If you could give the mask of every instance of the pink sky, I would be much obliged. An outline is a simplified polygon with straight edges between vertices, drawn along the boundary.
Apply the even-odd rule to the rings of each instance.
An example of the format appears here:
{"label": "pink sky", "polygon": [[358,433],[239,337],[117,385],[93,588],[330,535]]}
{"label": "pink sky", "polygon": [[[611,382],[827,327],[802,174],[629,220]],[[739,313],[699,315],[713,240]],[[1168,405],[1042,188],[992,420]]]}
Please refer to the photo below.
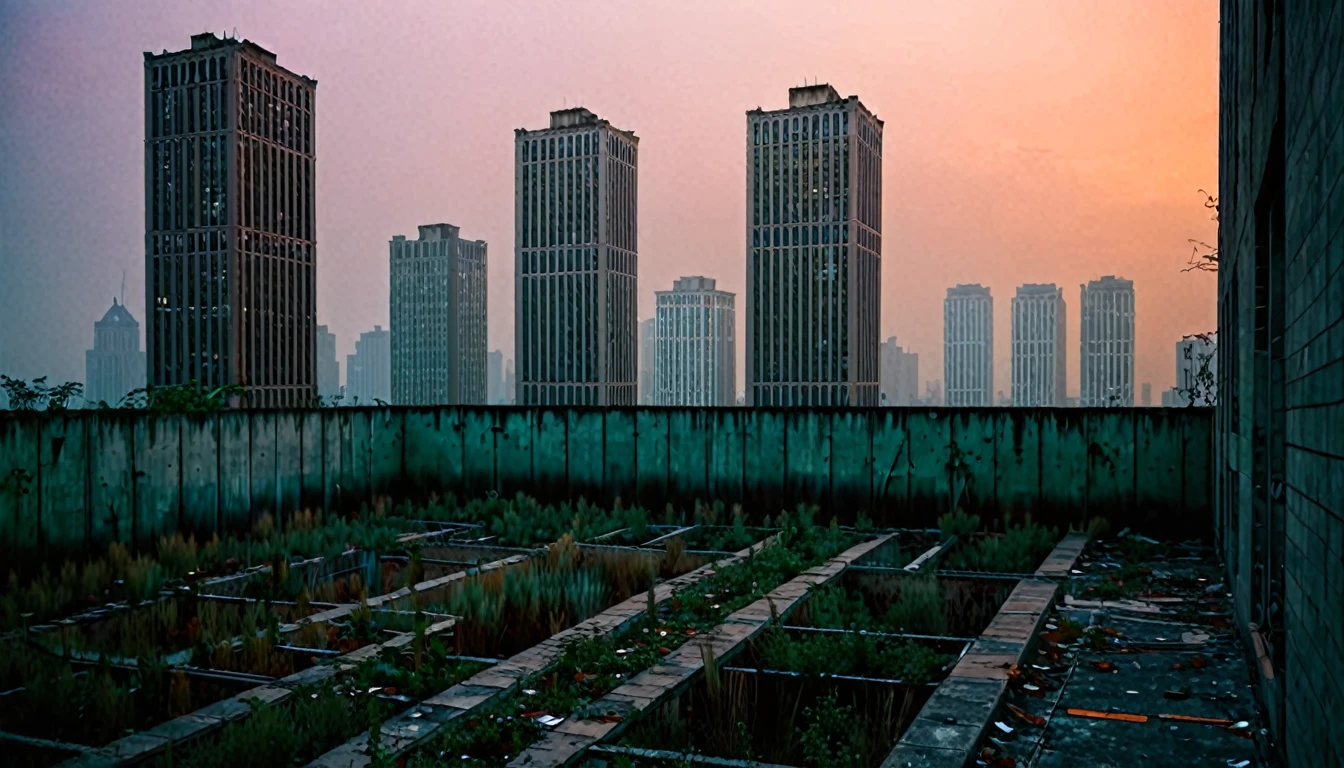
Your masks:
{"label": "pink sky", "polygon": [[[0,289],[0,371],[82,375],[82,350],[91,343],[91,326],[128,269],[128,304],[143,316],[142,51],[186,48],[191,33],[233,31],[278,53],[280,64],[318,79],[318,319],[338,333],[341,364],[359,332],[388,322],[388,239],[443,220],[490,244],[490,345],[513,355],[513,128],[545,126],[549,110],[580,104],[640,136],[640,310],[650,316],[654,294],[682,275],[705,274],[735,293],[744,285],[744,112],[786,106],[788,88],[816,78],[860,99],[885,122],[882,330],[920,354],[921,381],[942,378],[942,298],[947,287],[963,281],[987,284],[996,298],[996,388],[1009,388],[1010,296],[1022,282],[1054,282],[1064,288],[1069,311],[1069,389],[1077,393],[1078,284],[1108,273],[1133,279],[1137,295],[1138,384],[1152,381],[1154,402],[1174,380],[1174,342],[1216,325],[1214,278],[1182,273],[1190,239],[1217,236],[1197,190],[1217,187],[1217,3],[1202,1],[988,0],[752,3],[733,0],[342,2],[198,2],[76,3],[27,1],[0,12],[0,94],[12,108],[0,121],[0,150],[15,170],[0,185],[0,208],[16,279]],[[49,235],[75,228],[73,245]]]}

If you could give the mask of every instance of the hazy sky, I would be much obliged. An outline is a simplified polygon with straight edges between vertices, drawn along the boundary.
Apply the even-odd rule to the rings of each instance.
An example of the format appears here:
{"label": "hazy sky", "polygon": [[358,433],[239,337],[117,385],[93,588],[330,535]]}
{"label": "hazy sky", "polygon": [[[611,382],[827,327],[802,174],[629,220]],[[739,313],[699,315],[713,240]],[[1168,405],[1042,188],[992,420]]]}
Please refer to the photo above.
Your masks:
{"label": "hazy sky", "polygon": [[318,315],[337,335],[341,367],[359,332],[388,322],[388,239],[443,220],[489,243],[490,346],[513,356],[513,128],[544,128],[550,110],[580,104],[640,136],[640,318],[652,314],[653,294],[681,275],[705,274],[739,295],[739,390],[742,386],[746,110],[787,106],[787,88],[815,78],[858,97],[885,122],[882,331],[920,354],[920,381],[942,378],[942,300],[947,287],[964,281],[987,284],[994,294],[997,389],[1009,389],[1010,297],[1022,282],[1053,282],[1066,289],[1070,395],[1078,391],[1079,283],[1109,273],[1133,279],[1137,295],[1138,384],[1151,380],[1155,398],[1174,381],[1174,343],[1183,335],[1215,327],[1215,279],[1181,272],[1192,237],[1212,239],[1216,232],[1197,190],[1217,187],[1217,3],[1212,0],[878,0],[868,1],[608,0],[381,2],[294,0],[267,2],[0,0],[0,373],[81,380],[93,327],[126,277],[126,302],[143,323],[143,52],[188,48],[191,33],[232,31],[277,53],[281,65],[317,80]]}

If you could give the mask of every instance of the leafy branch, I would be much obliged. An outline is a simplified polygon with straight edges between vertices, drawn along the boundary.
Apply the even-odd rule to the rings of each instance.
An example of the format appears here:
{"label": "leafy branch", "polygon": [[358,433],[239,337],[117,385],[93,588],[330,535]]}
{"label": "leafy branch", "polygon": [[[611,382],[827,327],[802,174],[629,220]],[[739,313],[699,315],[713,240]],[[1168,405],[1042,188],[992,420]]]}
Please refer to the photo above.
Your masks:
{"label": "leafy branch", "polygon": [[[1219,264],[1219,251],[1217,245],[1211,245],[1201,240],[1192,238],[1187,240],[1192,248],[1192,253],[1183,272],[1200,271],[1217,272]],[[1205,196],[1204,207],[1211,211],[1210,218],[1215,222],[1219,221],[1219,199],[1201,188],[1200,193]]]}

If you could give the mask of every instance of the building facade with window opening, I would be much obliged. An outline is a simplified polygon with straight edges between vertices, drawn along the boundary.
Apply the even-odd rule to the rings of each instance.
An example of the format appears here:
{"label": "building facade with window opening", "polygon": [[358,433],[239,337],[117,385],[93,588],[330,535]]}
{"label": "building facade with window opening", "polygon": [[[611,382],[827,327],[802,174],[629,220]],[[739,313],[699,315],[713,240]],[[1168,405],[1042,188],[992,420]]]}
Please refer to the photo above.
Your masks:
{"label": "building facade with window opening", "polygon": [[442,223],[420,226],[417,240],[398,235],[389,243],[390,279],[392,402],[399,405],[486,404],[487,398],[487,245],[484,241],[463,239],[457,226]]}
{"label": "building facade with window opening", "polygon": [[696,276],[677,279],[672,290],[656,292],[656,361],[653,367],[654,405],[706,406],[734,406],[736,401],[735,381],[735,294],[718,290],[714,279]]}
{"label": "building facade with window opening", "polygon": [[219,38],[209,33],[193,36],[188,50],[145,55],[145,117],[146,349],[148,382],[159,387],[194,382],[205,388],[241,384],[249,406],[276,407],[312,404],[317,394],[315,263],[315,80],[278,66],[276,55],[249,41]]}
{"label": "building facade with window opening", "polygon": [[517,403],[527,405],[635,405],[638,394],[637,283],[638,263],[638,138],[581,107],[551,112],[549,128],[533,131],[518,129],[515,133],[515,331]]}
{"label": "building facade with window opening", "polygon": [[746,403],[750,405],[878,405],[881,260],[882,122],[854,96],[841,98],[835,88],[824,84],[790,89],[788,109],[748,111],[746,125],[746,262]]}
{"label": "building facade with window opening", "polygon": [[1053,284],[1026,284],[1019,287],[1011,303],[1012,320],[1011,341],[1012,404],[1016,406],[1048,406],[1061,407],[1065,404],[1067,380],[1066,330],[1067,312],[1062,290]]}
{"label": "building facade with window opening", "polygon": [[1081,405],[1085,407],[1134,407],[1134,358],[1135,294],[1132,281],[1112,276],[1105,276],[1080,287],[1081,300],[1080,389]]}
{"label": "building facade with window opening", "polygon": [[948,289],[944,304],[944,371],[945,405],[950,406],[968,406],[987,407],[993,405],[993,301],[990,289],[977,284],[959,285]]}

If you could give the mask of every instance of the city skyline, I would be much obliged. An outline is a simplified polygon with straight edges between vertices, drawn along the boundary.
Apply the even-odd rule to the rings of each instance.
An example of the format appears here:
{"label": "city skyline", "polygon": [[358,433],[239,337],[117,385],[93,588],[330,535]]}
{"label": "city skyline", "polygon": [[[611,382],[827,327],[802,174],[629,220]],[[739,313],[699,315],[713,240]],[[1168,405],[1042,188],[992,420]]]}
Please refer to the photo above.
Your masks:
{"label": "city skyline", "polygon": [[[735,248],[742,229],[741,113],[815,74],[860,96],[901,140],[902,151],[883,154],[888,184],[883,196],[883,232],[896,235],[884,254],[881,337],[897,334],[935,370],[942,366],[937,306],[946,285],[977,280],[1004,296],[1022,282],[1077,283],[1121,271],[1163,312],[1139,315],[1137,377],[1163,389],[1173,384],[1168,349],[1182,335],[1213,329],[1212,277],[1179,274],[1189,237],[1208,238],[1213,228],[1196,190],[1217,185],[1210,149],[1216,141],[1216,8],[1198,12],[1142,3],[1130,8],[981,7],[986,24],[1040,26],[1041,54],[1013,76],[1018,91],[1036,85],[1014,111],[973,78],[1020,54],[974,28],[944,52],[917,43],[893,64],[921,76],[916,83],[879,74],[846,50],[873,48],[870,31],[852,41],[830,22],[813,31],[821,45],[778,73],[763,74],[741,54],[707,54],[708,69],[674,65],[686,58],[641,53],[646,46],[596,54],[601,62],[629,55],[640,81],[663,79],[668,89],[645,91],[628,79],[565,60],[562,47],[540,39],[524,61],[475,65],[449,85],[466,100],[503,80],[511,84],[508,102],[472,121],[450,121],[462,141],[447,141],[412,94],[422,78],[394,79],[403,71],[436,71],[425,53],[378,42],[405,30],[355,9],[335,23],[329,43],[306,32],[306,14],[251,5],[135,7],[131,26],[96,7],[48,12],[46,5],[21,3],[1,11],[8,56],[0,87],[16,107],[3,115],[3,146],[16,160],[0,191],[16,276],[0,305],[7,327],[37,328],[44,344],[0,347],[0,369],[20,377],[79,378],[87,317],[66,317],[53,307],[90,303],[135,262],[143,234],[136,190],[143,184],[138,57],[143,50],[178,49],[191,34],[228,24],[339,93],[317,116],[325,170],[318,178],[318,322],[331,326],[346,354],[360,330],[390,322],[384,289],[388,279],[361,263],[407,215],[427,220],[446,209],[506,254],[512,249],[510,130],[534,123],[559,101],[579,102],[641,133],[642,144],[639,318],[652,317],[653,286],[690,271],[714,276],[724,288],[741,292],[746,266],[714,255]],[[90,209],[75,240],[95,239],[100,260],[67,280],[76,246],[57,253],[41,234],[50,230],[54,198]],[[490,281],[490,347],[513,353],[511,270],[497,258]],[[899,39],[940,34],[950,20],[937,8],[902,11],[914,34],[878,24]],[[620,21],[632,35],[656,36],[680,23],[655,8]],[[360,114],[385,112],[395,118],[397,141],[379,149]],[[65,84],[55,105],[39,102],[27,86],[36,70]],[[1068,104],[1085,92],[1109,123],[1100,129],[1069,115]],[[1111,30],[1152,54],[1122,73]],[[729,10],[703,46],[761,21]],[[462,9],[488,28],[510,23],[517,14],[482,5]],[[969,110],[1002,126],[968,140],[960,127]],[[805,49],[791,45],[778,52],[745,46],[778,64]],[[72,114],[98,127],[95,134],[52,122]],[[953,83],[970,87],[957,105],[938,95]],[[1009,359],[1007,333],[996,338],[995,363]],[[1124,112],[1139,97],[1147,110],[1140,124]],[[693,150],[709,162],[685,167],[676,158]],[[1007,389],[1008,366],[996,364],[995,390]],[[994,324],[1008,328],[1008,302],[1000,302]],[[467,191],[449,181],[461,175],[481,179]],[[58,296],[45,307],[31,304],[27,294]],[[1068,394],[1078,392],[1077,366],[1070,365]],[[885,7],[870,6],[879,22],[893,19]],[[1155,95],[1148,85],[1161,72],[1165,89]],[[143,307],[133,278],[128,304]],[[395,190],[406,185],[423,190],[412,199]],[[548,19],[556,11],[533,7],[526,13]],[[1169,40],[1160,30],[1180,27],[1181,40]],[[82,197],[84,188],[104,190],[94,202]],[[1077,315],[1069,319],[1068,338],[1078,338]],[[70,54],[82,46],[99,52],[94,57]],[[742,77],[724,82],[716,74],[727,70]],[[674,118],[684,107],[695,119]]]}

